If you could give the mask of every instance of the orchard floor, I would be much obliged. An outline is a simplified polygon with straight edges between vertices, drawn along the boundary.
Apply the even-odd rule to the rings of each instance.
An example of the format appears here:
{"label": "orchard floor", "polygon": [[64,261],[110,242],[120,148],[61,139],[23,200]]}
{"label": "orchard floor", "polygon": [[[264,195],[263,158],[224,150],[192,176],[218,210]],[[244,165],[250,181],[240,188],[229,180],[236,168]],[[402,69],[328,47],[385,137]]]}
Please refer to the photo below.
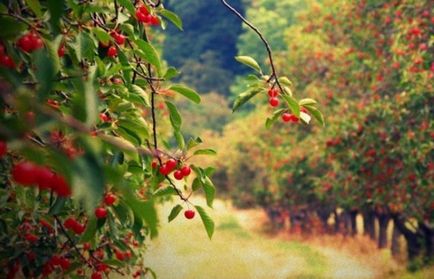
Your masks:
{"label": "orchard floor", "polygon": [[[403,268],[390,259],[387,251],[378,251],[373,244],[362,238],[351,240],[338,237],[318,237],[314,239],[299,239],[284,233],[272,236],[263,232],[265,217],[261,210],[236,210],[228,202],[216,201],[213,210],[208,210],[216,223],[216,230],[211,242],[207,237],[198,215],[192,220],[187,220],[181,215],[171,223],[167,223],[167,217],[171,209],[172,204],[166,204],[160,211],[162,223],[159,237],[149,244],[145,264],[153,269],[161,279],[211,279],[215,278],[224,279],[236,279],[265,278],[269,279],[288,278],[308,279],[327,278],[357,279],[366,278],[434,278],[429,276],[434,274],[426,271],[411,275],[404,272]],[[195,204],[204,204],[203,199],[194,199]]]}

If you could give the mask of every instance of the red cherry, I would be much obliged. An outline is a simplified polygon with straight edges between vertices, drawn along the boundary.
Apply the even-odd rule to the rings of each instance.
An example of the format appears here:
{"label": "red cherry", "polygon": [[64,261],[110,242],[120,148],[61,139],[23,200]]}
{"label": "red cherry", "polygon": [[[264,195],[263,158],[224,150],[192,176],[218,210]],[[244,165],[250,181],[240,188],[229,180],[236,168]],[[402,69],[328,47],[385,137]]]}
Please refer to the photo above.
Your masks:
{"label": "red cherry", "polygon": [[270,97],[276,97],[278,94],[278,90],[274,88],[270,88],[268,91],[269,98]]}
{"label": "red cherry", "polygon": [[59,264],[62,269],[62,270],[66,271],[65,270],[69,269],[71,262],[70,264],[70,260],[64,257],[63,257],[61,258],[60,259],[60,264]]}
{"label": "red cherry", "polygon": [[154,170],[155,169],[158,167],[158,163],[155,161],[154,160],[151,164],[151,166]]}
{"label": "red cherry", "polygon": [[7,143],[3,141],[0,141],[0,158],[6,155],[7,153]]}
{"label": "red cherry", "polygon": [[122,251],[116,250],[115,253],[116,258],[120,261],[123,261],[125,258],[124,253],[120,252]]}
{"label": "red cherry", "polygon": [[112,193],[107,193],[104,197],[104,203],[109,206],[113,205],[116,201],[117,199],[116,195],[115,195]]}
{"label": "red cherry", "polygon": [[188,219],[193,219],[195,215],[195,211],[191,210],[187,210],[184,212],[184,216]]}
{"label": "red cherry", "polygon": [[64,224],[63,224],[65,228],[69,229],[73,229],[78,223],[74,218],[70,217],[68,217],[64,222]]}
{"label": "red cherry", "polygon": [[296,116],[292,114],[291,117],[290,121],[294,123],[297,123],[299,120],[300,119]]}
{"label": "red cherry", "polygon": [[23,36],[18,40],[17,44],[20,49],[26,52],[31,52],[33,49],[33,41],[31,37],[27,34]]}
{"label": "red cherry", "polygon": [[160,166],[159,171],[163,176],[165,176],[169,174],[170,172],[168,169],[166,164],[162,165],[164,166]]}
{"label": "red cherry", "polygon": [[37,179],[38,185],[40,189],[50,189],[52,185],[53,182],[52,179],[54,175],[54,174],[49,168],[45,167],[37,167]]}
{"label": "red cherry", "polygon": [[170,172],[175,169],[177,165],[177,161],[174,159],[173,158],[169,159],[166,163],[166,166],[169,171]]}
{"label": "red cherry", "polygon": [[26,186],[32,185],[37,183],[37,177],[36,173],[37,169],[37,166],[30,162],[21,162],[14,166],[11,172],[13,180],[19,184]]}
{"label": "red cherry", "polygon": [[59,57],[63,57],[65,55],[66,49],[64,44],[63,44],[59,47],[58,51],[58,55]]}
{"label": "red cherry", "polygon": [[110,46],[107,52],[107,56],[111,58],[113,58],[117,56],[117,48],[115,46],[111,46],[111,48]]}
{"label": "red cherry", "polygon": [[91,276],[91,279],[101,279],[103,278],[101,272],[93,272]]}
{"label": "red cherry", "polygon": [[102,122],[111,122],[112,120],[112,118],[110,117],[111,116],[105,113],[101,113],[100,112],[99,117]]}
{"label": "red cherry", "polygon": [[181,170],[183,176],[188,176],[191,172],[191,168],[188,166],[184,166]]}
{"label": "red cherry", "polygon": [[42,39],[38,37],[39,38],[34,39],[33,44],[33,49],[36,50],[42,48],[43,48],[44,44]]}
{"label": "red cherry", "polygon": [[86,229],[85,225],[83,225],[79,223],[77,223],[72,229],[77,235],[81,235],[85,230]]}
{"label": "red cherry", "polygon": [[178,170],[174,172],[174,175],[175,179],[180,180],[184,179],[183,178],[183,175],[181,170]]}
{"label": "red cherry", "polygon": [[91,244],[89,242],[85,242],[83,245],[83,249],[85,250],[89,250],[91,248]]}
{"label": "red cherry", "polygon": [[36,254],[32,251],[31,251],[27,253],[26,252],[26,256],[29,262],[31,262],[35,261],[36,258]]}
{"label": "red cherry", "polygon": [[0,42],[0,56],[4,55],[5,53],[5,48]]}
{"label": "red cherry", "polygon": [[106,264],[102,263],[98,264],[96,267],[97,271],[104,272],[108,269],[108,266]]}
{"label": "red cherry", "polygon": [[145,15],[148,15],[149,13],[149,12],[146,6],[140,6],[139,9],[139,11]]}
{"label": "red cherry", "polygon": [[269,104],[273,107],[277,107],[279,104],[279,99],[275,97],[271,97],[269,100]]}
{"label": "red cherry", "polygon": [[136,17],[138,22],[144,23],[146,21],[147,17],[147,15],[138,10],[137,12],[136,10]]}
{"label": "red cherry", "polygon": [[149,24],[154,25],[155,25],[155,26],[160,24],[160,21],[158,17],[156,16],[151,16],[149,20]]}
{"label": "red cherry", "polygon": [[114,39],[116,43],[120,45],[124,44],[125,40],[125,36],[116,32],[117,31],[113,31],[112,33],[111,31],[111,35]]}
{"label": "red cherry", "polygon": [[301,112],[308,113],[308,111],[305,107],[301,107],[300,110]]}
{"label": "red cherry", "polygon": [[283,115],[281,116],[283,121],[285,122],[289,122],[291,119],[292,118],[290,113],[284,112],[286,113],[281,114]]}
{"label": "red cherry", "polygon": [[56,174],[51,178],[51,188],[56,192],[58,196],[64,197],[68,197],[71,195],[71,191],[70,187],[66,181],[65,178]]}
{"label": "red cherry", "polygon": [[106,218],[107,214],[107,210],[105,208],[99,207],[95,209],[95,216],[99,219]]}
{"label": "red cherry", "polygon": [[38,239],[39,238],[35,235],[30,233],[28,233],[25,235],[25,239],[30,242],[33,243],[37,241]]}
{"label": "red cherry", "polygon": [[16,67],[15,63],[11,57],[7,55],[2,55],[4,56],[0,56],[0,64],[5,67],[10,69],[14,69]]}

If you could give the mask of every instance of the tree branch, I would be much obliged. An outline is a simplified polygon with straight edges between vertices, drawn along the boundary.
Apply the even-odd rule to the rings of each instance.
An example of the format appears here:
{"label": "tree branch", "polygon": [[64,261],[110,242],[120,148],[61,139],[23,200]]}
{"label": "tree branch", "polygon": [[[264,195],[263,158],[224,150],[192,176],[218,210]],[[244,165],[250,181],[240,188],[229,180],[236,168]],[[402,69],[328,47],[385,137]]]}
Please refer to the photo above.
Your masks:
{"label": "tree branch", "polygon": [[257,34],[265,46],[268,54],[268,57],[272,72],[267,82],[270,82],[274,77],[276,83],[281,91],[283,93],[283,89],[278,79],[276,68],[274,64],[274,62],[271,48],[268,42],[263,35],[256,26],[255,26],[250,22],[238,11],[225,0],[220,0],[223,4],[225,6],[240,19],[252,30]]}

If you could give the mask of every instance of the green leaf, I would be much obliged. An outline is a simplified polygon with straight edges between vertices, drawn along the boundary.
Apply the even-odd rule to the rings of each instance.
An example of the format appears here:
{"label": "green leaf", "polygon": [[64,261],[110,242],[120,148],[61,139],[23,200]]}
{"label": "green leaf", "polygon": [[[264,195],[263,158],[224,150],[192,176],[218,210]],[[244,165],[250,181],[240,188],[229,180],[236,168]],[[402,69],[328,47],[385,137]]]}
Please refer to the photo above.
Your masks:
{"label": "green leaf", "polygon": [[279,77],[279,79],[278,79],[281,84],[289,87],[292,86],[292,82],[286,77]]}
{"label": "green leaf", "polygon": [[135,13],[135,9],[134,5],[133,5],[131,0],[118,0],[118,3],[122,6],[126,8],[131,14],[132,15],[136,14]]}
{"label": "green leaf", "polygon": [[0,25],[1,27],[0,38],[6,40],[13,39],[19,36],[23,31],[27,29],[27,25],[14,19],[14,18],[7,16],[0,16]]}
{"label": "green leaf", "polygon": [[313,105],[317,103],[314,99],[308,98],[304,98],[306,99],[302,99],[299,101],[299,105],[301,106],[308,105]]}
{"label": "green leaf", "polygon": [[145,202],[138,200],[132,193],[126,195],[126,201],[133,211],[135,215],[141,218],[148,225],[151,237],[152,239],[158,235],[158,222],[157,213],[154,204],[153,200],[148,200]]}
{"label": "green leaf", "polygon": [[300,117],[300,106],[296,100],[291,96],[284,94],[282,95],[284,99],[288,105],[289,108],[291,109],[292,113],[298,117]]}
{"label": "green leaf", "polygon": [[265,125],[267,129],[268,129],[272,126],[285,110],[286,109],[278,109],[280,110],[276,110],[271,117],[267,118]]}
{"label": "green leaf", "polygon": [[150,104],[149,97],[145,90],[138,86],[139,85],[132,84],[131,86],[131,90],[135,93],[141,96],[142,96],[145,101],[145,102],[148,107],[152,106]]}
{"label": "green leaf", "polygon": [[169,110],[170,116],[170,121],[175,131],[180,130],[182,124],[182,120],[180,115],[175,105],[168,101],[165,101],[166,105]]}
{"label": "green leaf", "polygon": [[261,89],[255,88],[253,89],[249,89],[249,90],[238,95],[234,102],[232,110],[233,112],[235,111],[244,104],[259,93],[260,91],[261,93]]}
{"label": "green leaf", "polygon": [[304,123],[309,124],[311,120],[311,116],[309,114],[302,112],[300,114],[300,118]]}
{"label": "green leaf", "polygon": [[36,78],[40,86],[38,90],[38,97],[41,99],[49,94],[54,84],[53,80],[60,68],[60,65],[57,53],[57,50],[53,52],[53,47],[51,43],[45,42],[47,47],[43,49],[38,51],[34,54],[35,56],[35,64],[36,68],[35,73]]}
{"label": "green leaf", "polygon": [[60,213],[64,207],[65,203],[66,203],[67,199],[62,197],[58,197],[54,203],[49,210],[48,214],[52,215],[56,215]]}
{"label": "green leaf", "polygon": [[305,105],[304,107],[308,110],[317,121],[323,126],[325,126],[325,122],[323,114],[316,108],[310,105]]}
{"label": "green leaf", "polygon": [[172,67],[169,67],[164,75],[164,79],[167,80],[169,80],[179,75],[179,73],[176,68]]}
{"label": "green leaf", "polygon": [[204,179],[203,188],[204,190],[207,203],[208,206],[212,208],[216,190],[214,185],[210,179],[208,178],[210,177],[205,176]]}
{"label": "green leaf", "polygon": [[249,56],[236,56],[235,58],[237,61],[250,67],[256,71],[260,73],[262,73],[262,71],[259,65],[256,60]]}
{"label": "green leaf", "polygon": [[178,146],[180,149],[184,149],[185,145],[185,141],[183,136],[180,130],[175,130],[174,133],[174,135],[178,144]]}
{"label": "green leaf", "polygon": [[105,45],[108,45],[111,40],[112,42],[112,39],[110,35],[103,29],[100,27],[96,27],[92,29],[92,31],[95,35],[98,40],[99,41]]}
{"label": "green leaf", "polygon": [[60,26],[59,28],[60,19],[63,14],[64,10],[64,0],[48,0],[48,9],[50,13],[50,23],[54,31],[58,33],[60,32]]}
{"label": "green leaf", "polygon": [[166,9],[159,11],[159,15],[160,14],[167,19],[173,23],[176,27],[182,31],[183,31],[183,26],[182,21],[180,17],[174,13]]}
{"label": "green leaf", "polygon": [[78,158],[73,161],[72,185],[73,195],[76,201],[82,201],[88,214],[93,214],[93,211],[101,200],[105,189],[104,171],[97,157],[88,148],[84,155]]}
{"label": "green leaf", "polygon": [[199,214],[201,219],[203,223],[209,238],[211,239],[214,232],[215,225],[213,220],[211,219],[203,208],[199,206],[195,206],[196,209]]}
{"label": "green leaf", "polygon": [[92,240],[92,239],[95,235],[97,228],[97,221],[93,214],[91,215],[86,226],[86,230],[85,231],[80,239],[80,243],[88,242]]}
{"label": "green leaf", "polygon": [[37,17],[41,17],[42,15],[41,6],[39,2],[39,0],[26,0],[26,2],[30,9],[34,12]]}
{"label": "green leaf", "polygon": [[160,73],[161,69],[161,64],[160,59],[157,52],[153,46],[144,40],[139,39],[135,41],[138,46],[140,51],[137,52],[141,57],[157,68],[158,73]]}
{"label": "green leaf", "polygon": [[198,149],[200,150],[196,150],[193,154],[194,155],[215,155],[218,153],[215,150],[211,149]]}
{"label": "green leaf", "polygon": [[175,195],[177,194],[174,188],[169,186],[170,187],[161,188],[154,192],[153,195],[155,197],[159,197]]}
{"label": "green leaf", "polygon": [[182,210],[184,208],[180,205],[175,205],[177,206],[173,207],[168,217],[168,222],[170,222],[175,219]]}
{"label": "green leaf", "polygon": [[175,91],[179,93],[190,100],[197,104],[199,104],[201,100],[201,99],[198,93],[192,89],[181,85],[173,85],[168,89]]}
{"label": "green leaf", "polygon": [[88,76],[86,80],[83,85],[84,85],[84,91],[86,110],[86,123],[88,126],[92,126],[96,124],[98,117],[98,97],[95,90],[94,83],[95,76],[96,70],[97,69],[96,65],[94,65],[89,67],[88,72]]}
{"label": "green leaf", "polygon": [[201,143],[203,142],[201,138],[199,137],[194,138],[196,139],[190,138],[187,144],[187,150],[189,150],[194,147],[195,147]]}

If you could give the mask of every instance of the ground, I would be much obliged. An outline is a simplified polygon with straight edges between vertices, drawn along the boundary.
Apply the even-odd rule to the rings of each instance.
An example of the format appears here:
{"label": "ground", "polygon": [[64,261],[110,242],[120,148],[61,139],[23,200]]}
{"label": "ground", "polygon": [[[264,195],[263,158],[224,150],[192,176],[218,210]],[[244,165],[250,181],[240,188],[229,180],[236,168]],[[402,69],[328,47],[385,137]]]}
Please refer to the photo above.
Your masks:
{"label": "ground", "polygon": [[[191,220],[186,220],[181,214],[174,222],[166,223],[171,208],[171,204],[164,205],[160,211],[162,226],[159,238],[150,243],[145,261],[147,266],[152,267],[161,279],[181,279],[217,278],[222,279],[277,278],[296,278],[300,279],[315,278],[359,279],[366,278],[429,278],[428,273],[406,274],[401,267],[392,260],[386,251],[378,251],[374,245],[361,237],[356,239],[346,239],[330,236],[306,240],[291,236],[285,232],[277,235],[263,234],[263,224],[265,217],[260,209],[252,210],[238,210],[233,208],[229,202],[217,201],[211,214],[216,223],[216,230],[212,240],[209,240],[198,216]],[[196,199],[195,203],[203,204],[204,200]]]}

